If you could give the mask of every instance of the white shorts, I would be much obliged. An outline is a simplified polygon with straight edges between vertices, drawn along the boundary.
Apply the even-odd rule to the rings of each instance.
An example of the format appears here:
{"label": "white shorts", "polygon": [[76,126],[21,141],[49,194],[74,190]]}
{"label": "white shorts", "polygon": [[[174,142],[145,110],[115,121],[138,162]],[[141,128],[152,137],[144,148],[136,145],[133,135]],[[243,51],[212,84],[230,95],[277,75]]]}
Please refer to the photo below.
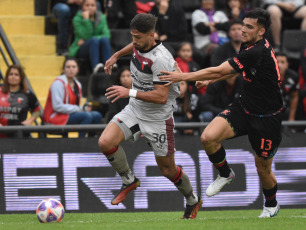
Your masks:
{"label": "white shorts", "polygon": [[125,141],[129,140],[134,141],[138,140],[142,134],[146,139],[148,143],[152,148],[156,156],[167,156],[172,154],[175,152],[174,131],[174,121],[172,117],[164,121],[150,121],[142,120],[136,117],[129,105],[127,105],[121,112],[114,116],[114,117],[111,121],[115,123],[120,127],[123,132],[125,136]]}

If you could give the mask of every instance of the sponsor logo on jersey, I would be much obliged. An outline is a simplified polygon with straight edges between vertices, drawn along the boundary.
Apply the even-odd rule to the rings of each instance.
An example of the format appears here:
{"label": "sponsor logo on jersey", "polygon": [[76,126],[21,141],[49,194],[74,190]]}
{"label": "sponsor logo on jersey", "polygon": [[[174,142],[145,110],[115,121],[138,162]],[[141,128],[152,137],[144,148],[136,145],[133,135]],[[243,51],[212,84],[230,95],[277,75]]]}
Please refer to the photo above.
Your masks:
{"label": "sponsor logo on jersey", "polygon": [[226,115],[228,115],[231,111],[227,109],[222,112],[221,113],[221,114]]}
{"label": "sponsor logo on jersey", "polygon": [[244,67],[236,57],[234,58],[233,59],[236,64],[237,64],[240,69],[242,69]]}
{"label": "sponsor logo on jersey", "polygon": [[19,104],[23,102],[22,101],[25,99],[19,97],[18,96],[17,101]]}

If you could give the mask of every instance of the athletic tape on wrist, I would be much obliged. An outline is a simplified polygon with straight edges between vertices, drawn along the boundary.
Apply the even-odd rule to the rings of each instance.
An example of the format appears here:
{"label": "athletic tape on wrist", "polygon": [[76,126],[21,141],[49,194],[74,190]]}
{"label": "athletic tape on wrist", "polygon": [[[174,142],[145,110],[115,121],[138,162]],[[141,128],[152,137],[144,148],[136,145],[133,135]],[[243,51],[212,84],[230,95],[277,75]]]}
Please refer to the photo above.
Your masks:
{"label": "athletic tape on wrist", "polygon": [[131,89],[129,91],[129,97],[131,97],[136,98],[137,92],[137,90]]}

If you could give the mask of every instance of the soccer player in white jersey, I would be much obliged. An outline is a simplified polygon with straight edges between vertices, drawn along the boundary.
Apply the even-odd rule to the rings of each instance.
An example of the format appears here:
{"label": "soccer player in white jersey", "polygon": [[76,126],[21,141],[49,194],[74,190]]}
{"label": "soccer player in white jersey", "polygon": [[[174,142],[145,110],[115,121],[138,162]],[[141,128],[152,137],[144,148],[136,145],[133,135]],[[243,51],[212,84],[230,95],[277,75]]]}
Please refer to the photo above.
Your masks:
{"label": "soccer player in white jersey", "polygon": [[150,14],[138,14],[132,20],[130,26],[133,42],[114,54],[105,64],[105,72],[111,74],[112,67],[117,61],[119,57],[133,53],[130,66],[133,83],[133,89],[128,89],[121,86],[113,86],[107,89],[106,96],[114,102],[120,98],[125,98],[130,97],[129,104],[111,120],[99,139],[99,146],[102,152],[109,161],[111,165],[122,178],[123,184],[119,192],[113,199],[111,203],[117,205],[125,200],[128,193],[140,186],[140,182],[135,176],[131,170],[126,159],[126,155],[119,143],[129,140],[136,141],[142,133],[154,151],[156,162],[163,176],[169,179],[185,197],[187,205],[182,219],[194,219],[202,203],[202,199],[194,193],[189,179],[187,175],[180,167],[175,164],[174,155],[175,151],[174,142],[174,136],[173,107],[175,100],[179,95],[179,84],[173,84],[169,86],[164,85],[169,82],[159,80],[160,71],[166,69],[169,71],[175,71],[175,62],[172,56],[166,48],[160,43],[156,43],[154,39],[154,34],[157,18]]}

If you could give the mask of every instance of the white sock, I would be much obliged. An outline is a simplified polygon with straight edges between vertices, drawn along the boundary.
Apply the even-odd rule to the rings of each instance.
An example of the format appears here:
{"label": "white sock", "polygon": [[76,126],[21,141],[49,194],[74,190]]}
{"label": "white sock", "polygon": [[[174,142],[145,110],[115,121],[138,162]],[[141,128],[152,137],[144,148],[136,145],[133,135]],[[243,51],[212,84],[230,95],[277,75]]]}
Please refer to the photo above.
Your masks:
{"label": "white sock", "polygon": [[131,184],[135,179],[135,177],[132,171],[130,169],[123,174],[125,175],[121,175],[121,177],[124,185],[125,184]]}
{"label": "white sock", "polygon": [[197,194],[196,194],[192,192],[192,194],[188,197],[186,197],[186,203],[189,205],[193,205],[197,203],[198,202],[198,198]]}

